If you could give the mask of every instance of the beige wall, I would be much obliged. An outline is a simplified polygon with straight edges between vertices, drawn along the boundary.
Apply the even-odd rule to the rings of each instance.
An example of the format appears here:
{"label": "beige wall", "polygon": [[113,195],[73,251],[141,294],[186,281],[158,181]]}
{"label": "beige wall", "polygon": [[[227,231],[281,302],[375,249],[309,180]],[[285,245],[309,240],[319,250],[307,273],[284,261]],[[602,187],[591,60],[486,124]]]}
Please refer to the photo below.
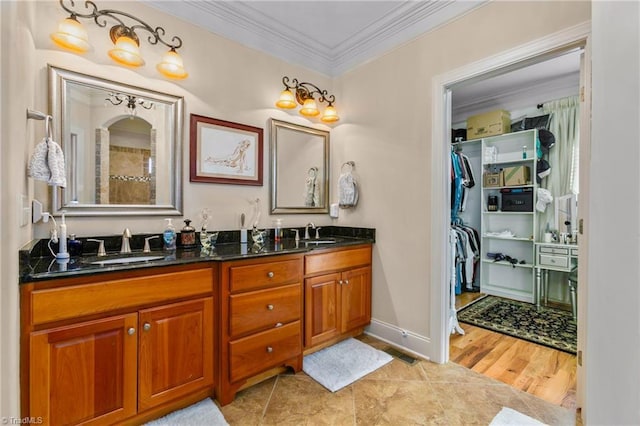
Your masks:
{"label": "beige wall", "polygon": [[[409,347],[429,348],[430,313],[429,309],[430,285],[442,285],[428,282],[429,268],[430,212],[432,208],[429,190],[430,174],[430,144],[445,141],[431,141],[432,79],[436,76],[590,19],[590,3],[584,2],[492,2],[463,17],[339,78],[336,82],[339,99],[345,99],[344,124],[334,129],[332,142],[345,158],[355,161],[362,180],[362,205],[343,222],[351,224],[368,223],[377,228],[374,268],[373,311],[375,320],[415,333],[409,337]],[[408,341],[396,333],[395,343],[404,344]],[[412,337],[423,342],[414,344],[410,342]]]}
{"label": "beige wall", "polygon": [[[83,57],[53,49],[48,37],[58,19],[65,17],[56,0],[39,2],[2,2],[2,148],[0,170],[3,181],[16,184],[2,186],[2,282],[0,293],[2,327],[0,415],[18,414],[18,331],[17,250],[30,239],[46,237],[47,225],[19,227],[14,202],[19,193],[46,201],[49,195],[46,185],[26,179],[26,162],[42,132],[42,123],[24,120],[26,107],[47,111],[46,63],[185,97],[186,106],[183,159],[184,205],[185,216],[195,220],[201,207],[212,208],[214,226],[224,229],[239,228],[239,212],[251,213],[250,199],[262,198],[262,226],[270,226],[272,218],[268,214],[268,119],[272,117],[305,125],[313,123],[272,107],[283,75],[301,78],[325,88],[334,88],[342,118],[331,130],[331,180],[336,183],[342,162],[353,160],[362,185],[358,209],[341,211],[341,218],[333,221],[326,215],[284,216],[286,226],[300,226],[312,219],[318,225],[336,224],[378,228],[374,257],[374,320],[404,329],[428,344],[429,336],[429,212],[431,208],[429,188],[431,93],[432,77],[591,18],[589,2],[495,2],[481,8],[333,81],[327,78],[223,39],[135,2],[100,2],[99,7],[125,10],[182,37],[185,45],[181,51],[191,78],[177,83],[162,80],[153,69],[163,50],[142,43],[147,64],[143,70],[133,71],[112,65],[106,55],[108,44],[105,30],[87,23],[94,50]],[[264,187],[188,183],[188,117],[189,112],[265,128]],[[68,230],[82,236],[101,234],[119,234],[127,226],[135,233],[162,231],[162,217],[130,217],[119,219],[69,218]],[[331,200],[335,201],[335,187],[333,183]]]}

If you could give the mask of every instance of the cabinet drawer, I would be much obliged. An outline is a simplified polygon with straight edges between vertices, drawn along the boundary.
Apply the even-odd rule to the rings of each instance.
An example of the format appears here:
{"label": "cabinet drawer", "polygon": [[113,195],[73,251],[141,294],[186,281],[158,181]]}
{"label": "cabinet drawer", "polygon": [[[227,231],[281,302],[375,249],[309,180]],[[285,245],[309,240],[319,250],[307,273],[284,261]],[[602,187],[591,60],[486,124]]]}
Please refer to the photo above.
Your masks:
{"label": "cabinet drawer", "polygon": [[578,249],[571,249],[571,255],[574,256],[578,256]]}
{"label": "cabinet drawer", "polygon": [[557,256],[541,254],[540,253],[539,260],[540,265],[551,266],[562,268],[568,268],[569,264],[569,258],[564,256]]}
{"label": "cabinet drawer", "polygon": [[271,289],[267,289],[243,293],[230,296],[230,336],[238,336],[257,331],[275,327],[279,323],[283,324],[300,319],[302,302],[301,289],[301,284],[295,284]]}
{"label": "cabinet drawer", "polygon": [[234,341],[229,344],[230,362],[230,381],[234,382],[251,376],[270,368],[277,366],[287,360],[301,354],[302,348],[301,325],[300,320],[295,322]]}
{"label": "cabinet drawer", "polygon": [[39,290],[34,290],[31,294],[31,320],[34,325],[88,315],[145,304],[210,293],[213,291],[213,270],[208,268],[194,270],[107,281],[97,283]]}
{"label": "cabinet drawer", "polygon": [[278,285],[296,282],[301,282],[302,274],[302,265],[300,260],[288,260],[242,266],[234,266],[229,268],[230,280],[230,292],[245,291]]}
{"label": "cabinet drawer", "polygon": [[540,253],[558,254],[563,255],[568,255],[569,253],[569,249],[567,248],[555,247],[544,246],[540,246],[539,249]]}
{"label": "cabinet drawer", "polygon": [[321,254],[305,256],[305,275],[341,270],[371,264],[371,246],[354,249],[335,251]]}

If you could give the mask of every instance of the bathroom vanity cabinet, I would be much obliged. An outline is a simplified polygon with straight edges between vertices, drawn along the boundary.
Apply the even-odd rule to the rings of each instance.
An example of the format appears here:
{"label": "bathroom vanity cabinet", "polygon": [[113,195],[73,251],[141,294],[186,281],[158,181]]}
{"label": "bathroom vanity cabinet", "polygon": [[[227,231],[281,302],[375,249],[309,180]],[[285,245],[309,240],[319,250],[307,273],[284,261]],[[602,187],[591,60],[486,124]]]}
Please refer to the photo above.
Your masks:
{"label": "bathroom vanity cabinet", "polygon": [[303,297],[302,288],[303,266],[303,255],[297,254],[265,257],[258,259],[252,259],[223,262],[220,267],[219,278],[220,322],[220,373],[216,391],[216,399],[223,405],[230,403],[239,389],[252,383],[249,379],[274,367],[291,366],[296,373],[302,369],[302,321]]}
{"label": "bathroom vanity cabinet", "polygon": [[335,249],[315,254],[305,255],[305,333],[304,346],[306,351],[340,340],[349,335],[360,334],[365,326],[371,322],[371,263],[372,249],[370,244],[353,248]]}
{"label": "bathroom vanity cabinet", "polygon": [[221,258],[194,257],[192,252],[153,264],[102,267],[91,264],[85,269],[43,273],[21,284],[21,416],[42,418],[43,424],[140,424],[208,397],[215,397],[221,406],[232,402],[237,392],[291,367],[296,373],[302,369],[303,355],[363,331],[371,319],[371,261],[372,245],[369,241],[344,239],[342,244],[309,248],[295,244],[279,253],[243,253],[234,245],[218,248]]}
{"label": "bathroom vanity cabinet", "polygon": [[30,284],[21,286],[22,322],[22,415],[41,418],[44,424],[111,424],[123,421],[156,417],[175,408],[176,403],[194,402],[212,393],[214,381],[213,319],[214,315],[213,291],[215,266],[179,267],[150,269],[89,277],[50,281],[36,285]]}

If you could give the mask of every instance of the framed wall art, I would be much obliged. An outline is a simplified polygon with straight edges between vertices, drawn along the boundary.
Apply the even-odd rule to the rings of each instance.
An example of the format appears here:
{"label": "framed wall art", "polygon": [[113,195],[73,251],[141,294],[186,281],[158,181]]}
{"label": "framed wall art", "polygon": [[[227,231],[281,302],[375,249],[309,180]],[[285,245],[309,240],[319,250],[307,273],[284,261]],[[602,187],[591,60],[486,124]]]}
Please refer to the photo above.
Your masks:
{"label": "framed wall art", "polygon": [[263,129],[237,123],[191,114],[190,119],[190,182],[220,183],[263,186]]}

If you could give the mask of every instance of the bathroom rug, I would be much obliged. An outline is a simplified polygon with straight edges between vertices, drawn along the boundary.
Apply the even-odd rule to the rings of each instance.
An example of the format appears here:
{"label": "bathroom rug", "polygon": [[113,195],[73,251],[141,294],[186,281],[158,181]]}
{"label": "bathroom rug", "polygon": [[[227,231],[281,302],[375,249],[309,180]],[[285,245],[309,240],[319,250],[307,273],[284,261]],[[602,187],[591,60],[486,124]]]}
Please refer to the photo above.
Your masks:
{"label": "bathroom rug", "polygon": [[576,355],[577,341],[577,326],[570,312],[547,307],[542,307],[538,310],[535,305],[524,302],[493,296],[487,296],[458,311],[457,315],[460,322],[469,324],[533,342]]}
{"label": "bathroom rug", "polygon": [[153,421],[147,423],[143,426],[199,426],[203,425],[218,426],[229,426],[224,417],[215,403],[209,398],[206,399],[182,409],[175,411]]}
{"label": "bathroom rug", "polygon": [[495,416],[489,426],[512,426],[516,425],[521,426],[542,426],[546,424],[528,416],[517,411],[507,407],[503,407],[499,413]]}
{"label": "bathroom rug", "polygon": [[393,357],[385,352],[374,348],[367,344],[353,338],[349,338],[336,344],[304,357],[303,362],[303,371],[320,384],[332,392],[337,391],[392,361]]}

